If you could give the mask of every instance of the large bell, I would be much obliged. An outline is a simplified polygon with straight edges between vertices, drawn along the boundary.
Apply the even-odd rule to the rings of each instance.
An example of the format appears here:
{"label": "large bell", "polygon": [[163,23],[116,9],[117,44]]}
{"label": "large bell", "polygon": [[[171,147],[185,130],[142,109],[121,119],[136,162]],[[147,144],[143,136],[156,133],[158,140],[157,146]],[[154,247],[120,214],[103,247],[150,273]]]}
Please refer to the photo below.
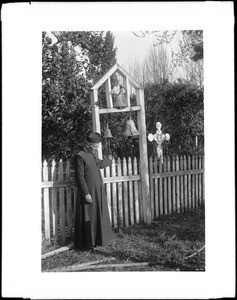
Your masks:
{"label": "large bell", "polygon": [[102,137],[107,138],[113,138],[111,131],[108,126],[108,123],[106,126],[106,131],[105,129],[104,136]]}
{"label": "large bell", "polygon": [[126,104],[124,102],[124,98],[123,94],[120,94],[115,96],[114,105],[113,103],[114,108],[119,108],[117,109],[125,108],[126,106]]}
{"label": "large bell", "polygon": [[137,129],[136,128],[134,121],[133,121],[130,116],[125,122],[124,125],[122,135],[126,137],[138,138],[139,137],[139,133]]}

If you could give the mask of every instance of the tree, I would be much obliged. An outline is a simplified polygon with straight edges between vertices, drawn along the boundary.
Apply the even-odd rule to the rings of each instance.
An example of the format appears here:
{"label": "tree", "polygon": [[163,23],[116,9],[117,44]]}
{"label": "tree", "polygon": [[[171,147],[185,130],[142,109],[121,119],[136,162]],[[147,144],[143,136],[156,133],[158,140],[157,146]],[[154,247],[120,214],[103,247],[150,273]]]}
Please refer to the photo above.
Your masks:
{"label": "tree", "polygon": [[137,82],[144,86],[147,84],[157,83],[161,83],[165,82],[169,80],[170,70],[170,64],[168,56],[166,50],[162,44],[158,47],[150,46],[150,48],[144,59],[141,63],[136,59],[132,62],[129,63],[129,72]]}
{"label": "tree", "polygon": [[158,46],[160,47],[150,47],[149,51],[143,62],[143,74],[144,82],[145,84],[150,83],[162,83],[168,81],[169,73],[169,61],[167,53],[163,45]]}
{"label": "tree", "polygon": [[134,59],[129,61],[128,64],[128,71],[135,80],[142,85],[144,85],[144,77],[143,73],[142,64],[138,58],[136,58]]}
{"label": "tree", "polygon": [[88,131],[92,129],[91,118],[90,95],[90,89],[94,82],[110,67],[115,63],[116,50],[113,46],[113,37],[111,33],[95,32],[79,32],[53,32],[49,33],[43,32],[42,37],[42,154],[43,158],[63,158],[73,156],[83,142]]}
{"label": "tree", "polygon": [[185,71],[186,80],[195,85],[201,88],[203,88],[204,77],[203,70],[203,60],[199,60],[196,62],[189,60],[188,62],[184,63],[184,65],[183,67]]}

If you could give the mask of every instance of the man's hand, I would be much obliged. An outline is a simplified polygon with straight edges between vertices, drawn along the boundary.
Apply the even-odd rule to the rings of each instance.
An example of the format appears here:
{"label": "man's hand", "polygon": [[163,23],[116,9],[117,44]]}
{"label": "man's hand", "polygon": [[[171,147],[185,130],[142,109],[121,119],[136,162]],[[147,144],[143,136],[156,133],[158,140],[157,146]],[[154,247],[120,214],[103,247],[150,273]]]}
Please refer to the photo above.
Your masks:
{"label": "man's hand", "polygon": [[92,198],[90,194],[87,194],[85,197],[85,199],[86,203],[91,204],[92,202]]}

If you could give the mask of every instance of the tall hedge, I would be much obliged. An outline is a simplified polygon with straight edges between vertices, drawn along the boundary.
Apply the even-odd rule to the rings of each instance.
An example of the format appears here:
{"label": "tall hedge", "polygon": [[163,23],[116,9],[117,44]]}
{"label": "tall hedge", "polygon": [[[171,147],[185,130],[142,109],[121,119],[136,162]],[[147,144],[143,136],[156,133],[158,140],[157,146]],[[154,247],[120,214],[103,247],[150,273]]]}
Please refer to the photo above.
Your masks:
{"label": "tall hedge", "polygon": [[90,89],[94,82],[99,78],[115,63],[116,53],[114,46],[114,36],[109,32],[105,33],[101,32],[80,31],[74,32],[53,32],[54,40],[44,31],[42,35],[42,157],[47,159],[52,158],[71,158],[82,146],[86,135],[92,128],[91,106],[90,99]]}
{"label": "tall hedge", "polygon": [[[204,107],[203,90],[187,82],[178,82],[174,83],[170,83],[158,85],[151,85],[146,87],[144,92],[145,96],[146,112],[147,132],[155,133],[156,129],[156,122],[162,122],[162,129],[163,133],[169,133],[171,137],[170,142],[163,142],[164,152],[171,155],[176,154],[182,155],[189,154],[204,154]],[[152,144],[148,141],[149,149],[149,153],[152,154],[154,150]],[[195,142],[197,136],[198,145],[197,147]]]}

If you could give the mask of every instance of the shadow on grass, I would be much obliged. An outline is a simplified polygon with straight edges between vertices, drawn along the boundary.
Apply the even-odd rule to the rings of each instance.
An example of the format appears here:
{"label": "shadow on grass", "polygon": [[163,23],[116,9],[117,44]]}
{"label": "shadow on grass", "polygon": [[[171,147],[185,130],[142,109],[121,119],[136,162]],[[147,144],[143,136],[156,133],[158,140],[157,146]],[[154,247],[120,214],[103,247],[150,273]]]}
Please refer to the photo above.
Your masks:
{"label": "shadow on grass", "polygon": [[108,254],[123,260],[130,259],[128,260],[139,262],[149,262],[151,266],[154,265],[162,265],[177,270],[186,271],[202,271],[205,267],[205,255],[204,251],[192,258],[186,260],[186,257],[192,254],[199,249],[205,244],[205,214],[203,208],[199,208],[197,211],[171,215],[167,216],[163,216],[155,220],[151,225],[141,224],[124,229],[119,229],[115,230],[115,238],[105,247],[99,247],[96,251],[101,254]]}
{"label": "shadow on grass", "polygon": [[205,251],[202,251],[194,256],[187,259],[187,257],[193,254],[205,244],[205,212],[203,207],[199,207],[196,211],[164,216],[155,219],[153,223],[149,225],[143,224],[136,225],[126,228],[119,228],[114,230],[114,237],[108,245],[104,247],[98,247],[91,251],[76,251],[74,248],[55,257],[50,258],[43,263],[42,267],[45,269],[50,269],[56,266],[63,266],[70,265],[76,262],[80,261],[81,263],[107,257],[114,257],[122,263],[127,261],[134,262],[148,262],[149,266],[144,270],[161,271],[205,271]]}

